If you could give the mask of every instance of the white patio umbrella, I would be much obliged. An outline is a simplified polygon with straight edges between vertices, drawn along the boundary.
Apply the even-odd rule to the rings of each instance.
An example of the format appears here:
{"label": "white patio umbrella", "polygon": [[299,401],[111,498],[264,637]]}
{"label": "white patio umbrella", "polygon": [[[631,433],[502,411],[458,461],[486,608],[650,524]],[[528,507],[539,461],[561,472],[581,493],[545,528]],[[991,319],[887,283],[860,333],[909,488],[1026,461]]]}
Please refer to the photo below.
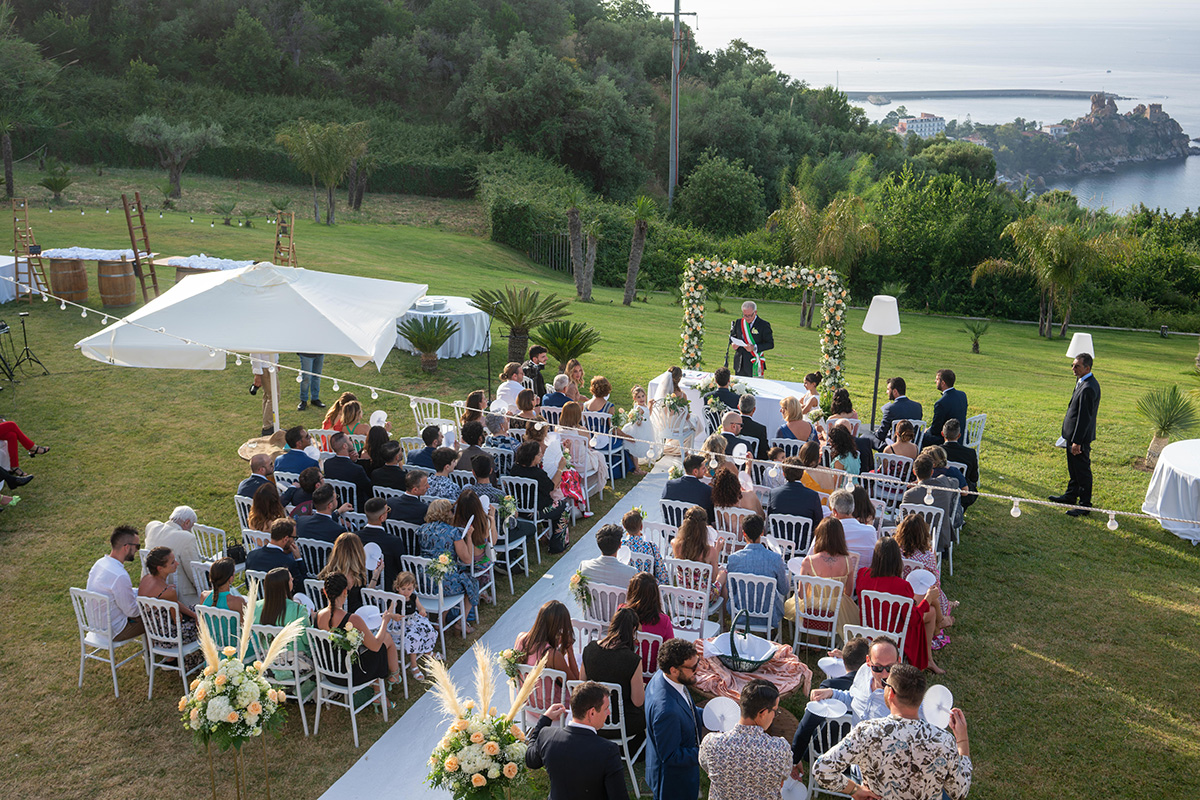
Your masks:
{"label": "white patio umbrella", "polygon": [[[176,369],[225,369],[227,358],[213,347],[240,353],[278,354],[284,351],[349,356],[358,367],[373,361],[380,369],[396,340],[396,322],[427,290],[428,286],[278,266],[265,262],[238,269],[190,276],[128,316],[75,344],[87,358],[118,366]],[[271,372],[275,425],[279,428],[277,372]]]}

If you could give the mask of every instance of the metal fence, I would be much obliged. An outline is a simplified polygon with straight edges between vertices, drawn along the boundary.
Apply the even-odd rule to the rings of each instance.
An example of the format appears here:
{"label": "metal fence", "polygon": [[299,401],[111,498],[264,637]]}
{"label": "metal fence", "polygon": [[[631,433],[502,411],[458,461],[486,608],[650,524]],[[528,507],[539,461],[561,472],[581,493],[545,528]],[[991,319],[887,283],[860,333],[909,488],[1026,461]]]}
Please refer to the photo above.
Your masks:
{"label": "metal fence", "polygon": [[528,255],[531,260],[555,270],[569,273],[573,273],[570,256],[570,242],[569,235],[565,233],[553,233],[549,234],[534,234],[532,243]]}

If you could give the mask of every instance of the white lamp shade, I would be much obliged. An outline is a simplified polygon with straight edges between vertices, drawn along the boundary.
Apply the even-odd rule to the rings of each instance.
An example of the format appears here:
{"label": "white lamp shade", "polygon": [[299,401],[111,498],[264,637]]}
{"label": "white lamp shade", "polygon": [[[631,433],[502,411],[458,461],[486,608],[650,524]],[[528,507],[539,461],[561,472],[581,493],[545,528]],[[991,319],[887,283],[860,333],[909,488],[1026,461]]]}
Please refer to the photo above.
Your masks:
{"label": "white lamp shade", "polygon": [[895,297],[884,295],[877,295],[873,297],[865,319],[863,325],[864,332],[875,335],[885,336],[898,335],[901,330],[897,301]]}
{"label": "white lamp shade", "polygon": [[1094,356],[1094,351],[1092,337],[1090,333],[1075,332],[1073,336],[1066,354],[1068,358],[1074,358],[1079,355],[1085,353]]}

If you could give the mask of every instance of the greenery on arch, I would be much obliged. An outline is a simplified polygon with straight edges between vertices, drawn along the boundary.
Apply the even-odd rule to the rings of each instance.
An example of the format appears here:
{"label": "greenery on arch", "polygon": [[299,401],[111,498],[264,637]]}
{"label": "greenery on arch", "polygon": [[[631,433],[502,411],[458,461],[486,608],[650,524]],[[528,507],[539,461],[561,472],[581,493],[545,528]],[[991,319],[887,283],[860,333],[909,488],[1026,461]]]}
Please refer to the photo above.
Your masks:
{"label": "greenery on arch", "polygon": [[787,266],[740,264],[735,260],[728,263],[705,259],[688,259],[681,286],[684,310],[681,339],[682,363],[685,368],[698,368],[702,359],[704,331],[704,304],[707,292],[706,283],[720,282],[735,287],[810,289],[822,294],[821,376],[823,389],[844,386],[845,322],[849,294],[839,274],[831,269]]}

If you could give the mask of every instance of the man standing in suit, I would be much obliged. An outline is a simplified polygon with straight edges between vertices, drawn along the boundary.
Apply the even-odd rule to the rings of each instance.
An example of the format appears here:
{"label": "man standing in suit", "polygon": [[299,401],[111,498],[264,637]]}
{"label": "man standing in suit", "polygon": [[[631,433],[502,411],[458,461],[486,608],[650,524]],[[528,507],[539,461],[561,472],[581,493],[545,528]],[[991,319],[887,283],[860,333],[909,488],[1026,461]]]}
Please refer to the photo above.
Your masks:
{"label": "man standing in suit", "polygon": [[[313,514],[296,518],[296,534],[297,538],[318,540],[333,543],[346,529],[334,518],[336,498],[333,487],[324,483],[314,490],[312,498]],[[347,510],[352,510],[347,502],[343,507]]]}
{"label": "man standing in suit", "polygon": [[294,521],[289,519],[279,519],[272,522],[270,534],[271,538],[269,543],[248,553],[246,559],[246,568],[255,571],[267,572],[277,567],[285,567],[292,573],[294,591],[301,591],[308,574],[296,541],[296,526]]}
{"label": "man standing in suit", "polygon": [[373,495],[373,486],[365,471],[352,457],[355,448],[347,435],[340,432],[330,436],[330,446],[335,455],[325,461],[324,474],[326,479],[352,483],[356,488],[355,501],[356,511],[361,511],[366,500]]}
{"label": "man standing in suit", "polygon": [[729,388],[729,384],[731,377],[729,369],[725,367],[721,367],[714,371],[714,380],[718,387],[714,393],[729,409],[738,409],[739,395]]}
{"label": "man standing in suit", "polygon": [[1075,517],[1088,515],[1092,502],[1093,481],[1090,460],[1090,446],[1095,437],[1096,420],[1100,398],[1100,387],[1092,371],[1093,359],[1090,354],[1082,353],[1073,360],[1072,370],[1077,380],[1062,427],[1062,438],[1067,449],[1067,464],[1069,475],[1069,482],[1065,494],[1049,497],[1053,501],[1081,506],[1067,511],[1067,515]]}
{"label": "man standing in suit", "polygon": [[747,394],[740,397],[738,403],[738,408],[742,416],[742,434],[744,438],[757,440],[757,448],[754,454],[755,459],[763,461],[768,460],[767,454],[769,449],[768,443],[769,437],[765,426],[752,419],[754,413],[756,409],[756,400],[754,396]]}
{"label": "man standing in suit", "polygon": [[262,485],[271,482],[274,468],[271,458],[266,453],[257,453],[250,458],[251,475],[245,479],[239,484],[236,495],[253,499],[255,493]]}
{"label": "man standing in suit", "polygon": [[977,492],[979,479],[978,456],[975,450],[962,444],[959,440],[961,432],[958,426],[958,420],[948,420],[943,427],[944,442],[941,448],[945,451],[948,461],[957,462],[966,466],[965,479],[972,494],[966,494],[961,497],[961,503],[964,508],[968,507],[977,500],[977,495],[972,493]]}
{"label": "man standing in suit", "polygon": [[579,571],[591,582],[624,589],[638,572],[635,568],[618,560],[615,556],[620,547],[624,532],[620,525],[608,524],[603,526],[596,532],[595,539],[601,553],[599,557],[586,560],[580,564]]}
{"label": "man standing in suit", "polygon": [[954,388],[955,374],[951,369],[941,369],[936,373],[935,386],[943,395],[934,403],[933,418],[924,437],[922,448],[935,444],[940,446],[943,442],[943,425],[949,419],[957,419],[961,430],[965,430],[968,401],[965,393]]}
{"label": "man standing in suit", "polygon": [[646,779],[655,800],[696,800],[699,794],[699,755],[701,716],[692,699],[688,687],[694,684],[699,655],[692,640],[671,638],[660,647],[657,658],[659,669],[646,686],[644,705],[646,724]]}
{"label": "man standing in suit", "polygon": [[402,522],[419,525],[424,523],[428,507],[427,503],[422,499],[428,489],[428,476],[423,472],[416,470],[412,470],[407,473],[406,480],[406,490],[403,496],[388,498],[389,517]]}
{"label": "man standing in suit", "polygon": [[391,592],[396,578],[402,568],[402,557],[406,555],[404,542],[402,538],[388,533],[384,526],[388,513],[388,506],[382,498],[372,497],[364,504],[364,512],[367,518],[367,524],[356,533],[365,545],[373,542],[380,548],[383,557],[384,571],[384,589]]}
{"label": "man standing in suit", "polygon": [[716,519],[711,498],[711,488],[700,480],[705,464],[705,457],[694,453],[683,460],[685,475],[678,479],[668,480],[663,491],[662,499],[689,503],[703,508],[708,516],[709,524],[714,524]]}
{"label": "man standing in suit", "polygon": [[419,450],[410,451],[407,456],[406,463],[427,468],[433,469],[432,455],[435,450],[442,446],[443,436],[437,425],[429,425],[421,430],[421,437],[425,447]]}
{"label": "man standing in suit", "polygon": [[783,463],[783,473],[786,483],[771,490],[766,506],[768,516],[778,514],[805,517],[811,520],[810,537],[824,517],[819,495],[801,483],[804,474],[803,463],[799,457],[793,456],[785,459]]}
{"label": "man standing in suit", "polygon": [[588,681],[576,687],[571,695],[571,719],[565,727],[550,727],[568,711],[562,704],[553,704],[540,719],[529,736],[524,762],[530,770],[545,767],[550,780],[549,800],[575,800],[579,798],[597,798],[603,800],[629,800],[619,748],[616,744],[598,735],[609,714],[611,701],[608,689],[596,682]]}
{"label": "man standing in suit", "polygon": [[734,360],[734,371],[738,376],[749,377],[763,377],[766,365],[762,354],[774,347],[771,325],[764,319],[758,317],[756,303],[747,300],[742,306],[742,316],[731,323],[730,342],[736,345]]}
{"label": "man standing in suit", "polygon": [[902,419],[915,420],[921,420],[923,411],[921,404],[906,397],[906,381],[900,377],[895,377],[887,380],[887,393],[890,400],[883,407],[880,425],[874,432],[874,445],[876,450],[882,450],[886,447],[888,438],[892,435],[895,423]]}

